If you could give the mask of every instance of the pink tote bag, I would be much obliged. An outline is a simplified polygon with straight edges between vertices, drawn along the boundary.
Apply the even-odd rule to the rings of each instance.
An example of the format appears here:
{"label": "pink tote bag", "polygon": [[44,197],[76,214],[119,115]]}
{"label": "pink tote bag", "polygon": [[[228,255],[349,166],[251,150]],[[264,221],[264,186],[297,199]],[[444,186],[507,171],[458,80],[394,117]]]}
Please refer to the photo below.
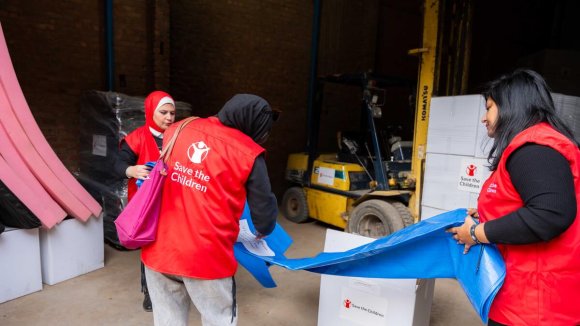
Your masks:
{"label": "pink tote bag", "polygon": [[166,163],[179,132],[190,122],[198,117],[190,117],[183,121],[177,129],[171,139],[161,153],[160,157],[151,171],[148,178],[143,183],[132,199],[118,216],[114,223],[116,227],[120,243],[125,247],[129,249],[136,249],[151,243],[155,241],[161,204],[163,184],[167,174],[168,167]]}

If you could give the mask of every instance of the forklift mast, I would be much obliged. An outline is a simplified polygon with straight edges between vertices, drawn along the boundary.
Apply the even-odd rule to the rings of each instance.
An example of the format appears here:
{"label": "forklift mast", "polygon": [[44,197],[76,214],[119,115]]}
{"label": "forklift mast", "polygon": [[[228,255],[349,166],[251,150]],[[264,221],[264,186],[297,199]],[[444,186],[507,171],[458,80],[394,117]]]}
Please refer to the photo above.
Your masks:
{"label": "forklift mast", "polygon": [[[368,126],[370,130],[372,143],[374,151],[374,158],[373,163],[375,175],[375,180],[377,183],[376,190],[389,190],[385,168],[381,155],[380,145],[379,141],[378,134],[374,120],[374,110],[369,89],[365,86],[363,93],[363,103],[364,107],[363,110],[366,110],[366,114],[368,118]],[[366,82],[365,85],[369,85]]]}
{"label": "forklift mast", "polygon": [[424,172],[426,155],[427,135],[429,121],[430,105],[436,74],[436,61],[438,34],[439,9],[441,4],[441,0],[424,0],[423,9],[423,30],[422,47],[417,49],[410,50],[409,54],[418,56],[419,60],[419,67],[416,103],[412,160],[411,175],[412,180],[415,184],[415,190],[412,195],[408,205],[413,218],[417,221],[421,219],[421,213],[420,206],[422,194]]}
{"label": "forklift mast", "polygon": [[306,171],[303,175],[302,185],[311,186],[311,176],[314,162],[319,155],[318,144],[320,126],[324,92],[324,84],[329,83],[354,86],[362,89],[361,104],[362,121],[367,124],[365,127],[369,128],[374,154],[373,163],[373,169],[375,176],[376,185],[375,190],[390,190],[388,181],[386,168],[381,153],[381,142],[375,122],[375,112],[380,111],[380,107],[377,103],[373,103],[372,90],[381,89],[385,87],[405,87],[410,89],[414,86],[413,82],[404,78],[392,76],[381,76],[370,73],[356,73],[352,74],[335,74],[316,78],[313,90],[313,95],[308,105],[307,122],[307,137],[306,152],[308,155],[308,165]]}

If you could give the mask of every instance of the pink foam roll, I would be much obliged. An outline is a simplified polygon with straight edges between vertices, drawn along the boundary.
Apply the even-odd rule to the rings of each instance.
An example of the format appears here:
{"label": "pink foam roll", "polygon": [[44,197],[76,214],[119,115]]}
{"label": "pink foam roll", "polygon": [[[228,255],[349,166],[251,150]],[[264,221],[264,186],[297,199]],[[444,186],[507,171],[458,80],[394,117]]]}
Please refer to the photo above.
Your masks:
{"label": "pink foam roll", "polygon": [[[10,140],[30,170],[43,187],[50,195],[65,211],[74,217],[82,220],[86,220],[91,216],[91,212],[81,203],[59,179],[47,165],[31,143],[23,127],[16,117],[8,99],[6,90],[3,81],[0,79],[0,120]],[[0,66],[4,66],[1,61]]]}
{"label": "pink foam roll", "polygon": [[[42,208],[39,212],[35,214],[45,227],[50,228],[64,219],[67,214],[53,199],[46,191],[28,168],[26,164],[22,159],[17,151],[9,140],[8,136],[4,129],[4,127],[0,122],[0,155],[13,173],[22,181],[16,187],[22,186],[25,193],[30,194]],[[33,210],[25,204],[31,211]],[[22,199],[18,198],[23,202]]]}
{"label": "pink foam roll", "polygon": [[[95,216],[99,216],[102,210],[101,206],[97,202],[80,184],[62,163],[56,154],[45,139],[30,110],[20,87],[9,55],[1,25],[0,26],[0,79],[4,84],[12,108],[17,118],[24,127],[25,125],[25,131],[33,145],[48,167],[71,192],[74,197],[79,201]],[[77,214],[76,217],[82,220],[87,220],[90,216],[83,214]]]}
{"label": "pink foam roll", "polygon": [[6,187],[38,218],[45,227],[50,228],[59,222],[63,220],[66,214],[63,210],[61,216],[52,215],[46,206],[46,202],[41,201],[36,195],[36,193],[31,189],[28,186],[10,166],[6,162],[2,156],[0,156],[0,178]]}

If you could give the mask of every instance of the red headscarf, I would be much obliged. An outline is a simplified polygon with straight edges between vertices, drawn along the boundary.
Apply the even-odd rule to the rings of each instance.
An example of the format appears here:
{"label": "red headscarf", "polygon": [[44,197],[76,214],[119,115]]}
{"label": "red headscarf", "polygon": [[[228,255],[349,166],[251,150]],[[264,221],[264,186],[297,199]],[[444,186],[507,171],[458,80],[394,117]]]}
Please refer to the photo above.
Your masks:
{"label": "red headscarf", "polygon": [[154,122],[153,117],[155,111],[159,107],[165,104],[169,103],[175,106],[174,100],[172,98],[169,94],[163,91],[154,91],[146,97],[144,102],[145,112],[145,122],[148,127],[152,128],[157,131],[163,133],[164,131]]}

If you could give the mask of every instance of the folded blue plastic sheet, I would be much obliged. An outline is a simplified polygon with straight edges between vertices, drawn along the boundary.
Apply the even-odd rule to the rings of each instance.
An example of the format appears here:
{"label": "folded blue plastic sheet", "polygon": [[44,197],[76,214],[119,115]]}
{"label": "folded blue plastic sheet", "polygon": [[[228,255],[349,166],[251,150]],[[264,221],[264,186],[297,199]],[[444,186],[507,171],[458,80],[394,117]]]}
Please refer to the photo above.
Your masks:
{"label": "folded blue plastic sheet", "polygon": [[[463,254],[464,245],[458,245],[445,229],[463,224],[466,214],[466,209],[458,209],[425,220],[370,243],[344,252],[330,253],[321,253],[313,257],[294,259],[286,258],[284,254],[293,241],[278,224],[272,234],[265,239],[274,254],[270,256],[261,256],[251,253],[239,241],[234,247],[237,260],[265,287],[276,287],[275,283],[268,270],[269,266],[276,265],[292,270],[303,270],[316,273],[342,276],[376,278],[456,278],[483,322],[487,323],[491,303],[503,283],[505,276],[505,265],[499,252],[494,245],[481,245],[472,247],[468,254]],[[246,208],[242,218],[248,220],[250,227],[253,231],[249,212]]]}

